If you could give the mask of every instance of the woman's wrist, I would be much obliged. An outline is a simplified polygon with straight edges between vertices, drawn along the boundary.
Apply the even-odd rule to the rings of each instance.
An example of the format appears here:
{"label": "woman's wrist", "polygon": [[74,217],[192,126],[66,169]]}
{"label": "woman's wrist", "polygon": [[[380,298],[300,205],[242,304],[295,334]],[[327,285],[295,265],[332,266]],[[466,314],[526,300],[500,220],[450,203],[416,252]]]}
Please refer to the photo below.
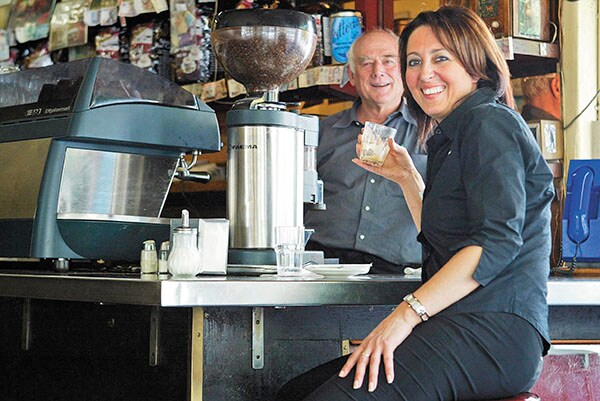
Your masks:
{"label": "woman's wrist", "polygon": [[425,307],[416,297],[413,293],[408,293],[402,300],[407,303],[410,309],[412,309],[419,318],[424,322],[429,320],[429,315]]}
{"label": "woman's wrist", "polygon": [[397,308],[396,310],[403,321],[412,328],[416,327],[419,324],[423,322],[419,316],[411,308],[406,302],[402,302]]}
{"label": "woman's wrist", "polygon": [[405,193],[411,190],[417,193],[422,194],[424,190],[425,186],[424,182],[420,174],[417,169],[413,166],[411,170],[399,178],[397,182],[402,188]]}

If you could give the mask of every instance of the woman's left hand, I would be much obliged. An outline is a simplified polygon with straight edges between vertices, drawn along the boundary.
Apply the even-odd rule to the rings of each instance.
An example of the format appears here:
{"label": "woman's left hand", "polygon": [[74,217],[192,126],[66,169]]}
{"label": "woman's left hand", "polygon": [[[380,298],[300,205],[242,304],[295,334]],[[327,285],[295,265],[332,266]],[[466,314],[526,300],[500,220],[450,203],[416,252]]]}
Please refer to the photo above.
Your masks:
{"label": "woman's left hand", "polygon": [[410,334],[412,330],[420,321],[419,317],[412,311],[407,314],[406,306],[401,304],[388,316],[363,340],[361,344],[350,356],[340,372],[339,377],[345,378],[354,366],[356,369],[353,385],[354,390],[362,386],[367,368],[368,366],[368,391],[372,392],[376,389],[378,381],[379,365],[383,361],[387,384],[392,383],[394,379],[394,351]]}

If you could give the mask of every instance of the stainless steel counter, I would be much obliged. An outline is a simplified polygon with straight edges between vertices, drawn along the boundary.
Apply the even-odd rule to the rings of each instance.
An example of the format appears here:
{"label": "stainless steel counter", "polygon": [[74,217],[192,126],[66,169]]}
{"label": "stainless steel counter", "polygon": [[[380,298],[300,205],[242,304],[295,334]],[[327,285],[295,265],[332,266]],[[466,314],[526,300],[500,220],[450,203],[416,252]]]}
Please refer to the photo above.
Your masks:
{"label": "stainless steel counter", "polygon": [[[11,271],[0,269],[0,310],[10,329],[3,330],[9,340],[2,343],[12,362],[5,371],[29,378],[37,384],[41,379],[53,384],[63,381],[64,360],[83,370],[92,360],[94,366],[107,361],[107,367],[96,369],[84,390],[106,395],[103,399],[113,399],[113,387],[120,395],[147,389],[148,377],[170,376],[169,383],[177,383],[168,389],[162,385],[143,399],[163,399],[163,390],[170,399],[181,401],[227,400],[270,400],[285,381],[348,350],[350,340],[364,338],[400,301],[403,296],[420,285],[418,277],[370,275],[338,279],[279,279],[276,275],[264,277],[226,276],[202,276],[193,280],[176,280],[152,275],[142,278],[137,274],[85,273],[71,272],[60,274],[49,271]],[[559,340],[595,341],[600,310],[600,278],[557,277],[549,279],[549,321],[551,338]],[[51,359],[57,363],[43,370],[41,376],[30,376],[38,361],[46,361],[49,351],[61,356]],[[127,366],[127,373],[117,374],[121,383],[106,385],[105,372],[116,367]],[[22,349],[27,351],[17,352],[19,334]],[[228,380],[222,380],[224,370],[228,373]],[[66,307],[62,301],[72,301]],[[26,390],[33,386],[24,384]]]}
{"label": "stainless steel counter", "polygon": [[[336,279],[282,279],[275,277],[208,276],[190,280],[161,279],[155,275],[142,279],[137,276],[108,276],[70,273],[66,274],[46,273],[20,273],[2,272],[0,276],[0,296],[7,297],[143,305],[151,305],[169,307],[250,306],[306,306],[329,305],[393,305],[399,303],[402,296],[418,287],[420,281],[417,277],[372,275]],[[600,305],[600,278],[554,277],[549,280],[548,304],[555,306]]]}

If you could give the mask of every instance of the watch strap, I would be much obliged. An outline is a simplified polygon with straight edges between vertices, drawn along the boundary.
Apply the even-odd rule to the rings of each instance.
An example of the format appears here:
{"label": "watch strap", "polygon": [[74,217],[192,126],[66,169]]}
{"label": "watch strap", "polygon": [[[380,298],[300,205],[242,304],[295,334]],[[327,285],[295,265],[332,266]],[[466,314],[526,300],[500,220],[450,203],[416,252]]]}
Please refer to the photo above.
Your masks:
{"label": "watch strap", "polygon": [[413,293],[410,293],[403,298],[403,301],[407,303],[412,310],[420,317],[422,321],[427,321],[429,318],[429,316],[426,309],[414,295]]}

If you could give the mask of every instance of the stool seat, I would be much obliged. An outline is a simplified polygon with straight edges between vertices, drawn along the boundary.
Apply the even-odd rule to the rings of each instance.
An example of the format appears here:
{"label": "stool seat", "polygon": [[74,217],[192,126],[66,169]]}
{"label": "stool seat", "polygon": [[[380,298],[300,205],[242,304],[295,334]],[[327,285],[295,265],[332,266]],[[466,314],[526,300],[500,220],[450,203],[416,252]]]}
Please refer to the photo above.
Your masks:
{"label": "stool seat", "polygon": [[541,398],[537,395],[533,393],[525,392],[511,397],[493,400],[489,400],[492,401],[541,401]]}

